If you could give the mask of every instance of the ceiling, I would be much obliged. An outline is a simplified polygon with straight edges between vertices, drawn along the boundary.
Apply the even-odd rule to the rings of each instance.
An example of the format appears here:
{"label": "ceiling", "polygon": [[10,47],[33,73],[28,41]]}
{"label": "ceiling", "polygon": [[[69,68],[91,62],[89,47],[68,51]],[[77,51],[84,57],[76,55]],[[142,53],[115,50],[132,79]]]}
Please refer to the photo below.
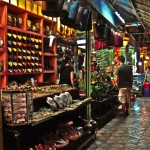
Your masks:
{"label": "ceiling", "polygon": [[[150,6],[150,0],[91,0],[87,0],[96,11],[102,14],[104,13],[102,7],[105,7],[105,11],[107,8],[101,3],[105,3],[110,9],[113,16],[114,18],[114,13],[116,10],[119,14],[124,20],[124,22],[122,22],[117,16],[117,20],[115,17],[115,22],[111,22],[111,21],[109,18],[108,21],[109,21],[117,26],[121,27],[122,29],[123,30],[128,32],[131,37],[132,35],[132,37],[136,44],[137,45],[141,47],[144,46],[150,47]],[[108,17],[106,16],[105,16],[107,20]],[[115,16],[116,18],[116,15]]]}

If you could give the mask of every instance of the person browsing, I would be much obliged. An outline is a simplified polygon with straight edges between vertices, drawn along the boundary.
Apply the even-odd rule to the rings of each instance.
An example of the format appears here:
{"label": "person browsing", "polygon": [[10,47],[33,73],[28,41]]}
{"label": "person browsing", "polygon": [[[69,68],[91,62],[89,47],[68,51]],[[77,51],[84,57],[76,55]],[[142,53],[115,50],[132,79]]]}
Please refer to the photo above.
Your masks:
{"label": "person browsing", "polygon": [[68,57],[66,57],[63,61],[63,62],[59,70],[59,80],[60,78],[59,84],[66,84],[73,87],[75,86],[74,83],[74,68],[70,65],[71,61],[72,60]]}

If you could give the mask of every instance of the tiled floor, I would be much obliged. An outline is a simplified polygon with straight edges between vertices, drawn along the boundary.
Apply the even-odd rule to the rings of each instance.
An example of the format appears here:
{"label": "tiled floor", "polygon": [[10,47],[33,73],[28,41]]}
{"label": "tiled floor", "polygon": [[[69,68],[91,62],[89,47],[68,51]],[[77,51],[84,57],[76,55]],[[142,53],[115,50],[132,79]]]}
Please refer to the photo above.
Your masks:
{"label": "tiled floor", "polygon": [[101,129],[97,131],[97,137],[96,141],[86,150],[150,150],[150,97],[138,97],[130,111],[130,115],[128,117],[124,118],[118,115],[111,121]]}

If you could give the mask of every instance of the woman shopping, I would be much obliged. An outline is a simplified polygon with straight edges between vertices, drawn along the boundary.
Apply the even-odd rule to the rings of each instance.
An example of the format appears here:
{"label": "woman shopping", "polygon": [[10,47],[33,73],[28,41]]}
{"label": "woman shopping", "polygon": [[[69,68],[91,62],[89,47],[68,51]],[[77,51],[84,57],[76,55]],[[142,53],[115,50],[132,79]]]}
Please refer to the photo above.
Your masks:
{"label": "woman shopping", "polygon": [[61,67],[59,71],[59,80],[60,78],[59,84],[66,84],[70,86],[74,87],[74,68],[70,65],[71,61],[69,57],[66,57],[63,62]]}
{"label": "woman shopping", "polygon": [[150,66],[146,67],[146,68],[144,81],[146,82],[150,82]]}

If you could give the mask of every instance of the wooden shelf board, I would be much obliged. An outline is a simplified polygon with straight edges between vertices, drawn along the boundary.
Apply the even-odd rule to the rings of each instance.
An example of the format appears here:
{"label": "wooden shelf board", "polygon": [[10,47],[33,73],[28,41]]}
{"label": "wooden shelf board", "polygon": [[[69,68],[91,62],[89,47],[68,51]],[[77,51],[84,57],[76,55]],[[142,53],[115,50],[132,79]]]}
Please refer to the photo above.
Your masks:
{"label": "wooden shelf board", "polygon": [[56,54],[48,53],[44,53],[44,56],[56,56]]}
{"label": "wooden shelf board", "polygon": [[3,29],[6,27],[2,24],[0,24],[0,28],[4,28]]}
{"label": "wooden shelf board", "polygon": [[51,70],[49,71],[44,71],[44,73],[55,73],[55,71]]}
{"label": "wooden shelf board", "polygon": [[34,32],[26,30],[23,30],[23,29],[11,26],[7,26],[7,29],[16,31],[24,33],[33,35],[37,36],[41,36],[41,34],[39,33]]}
{"label": "wooden shelf board", "polygon": [[6,75],[6,73],[7,72],[4,71],[0,72],[0,75]]}
{"label": "wooden shelf board", "polygon": [[21,72],[15,72],[17,73],[14,72],[12,73],[8,73],[8,75],[21,75],[34,74],[41,74],[41,72],[30,72],[32,73],[26,72],[27,73]]}

